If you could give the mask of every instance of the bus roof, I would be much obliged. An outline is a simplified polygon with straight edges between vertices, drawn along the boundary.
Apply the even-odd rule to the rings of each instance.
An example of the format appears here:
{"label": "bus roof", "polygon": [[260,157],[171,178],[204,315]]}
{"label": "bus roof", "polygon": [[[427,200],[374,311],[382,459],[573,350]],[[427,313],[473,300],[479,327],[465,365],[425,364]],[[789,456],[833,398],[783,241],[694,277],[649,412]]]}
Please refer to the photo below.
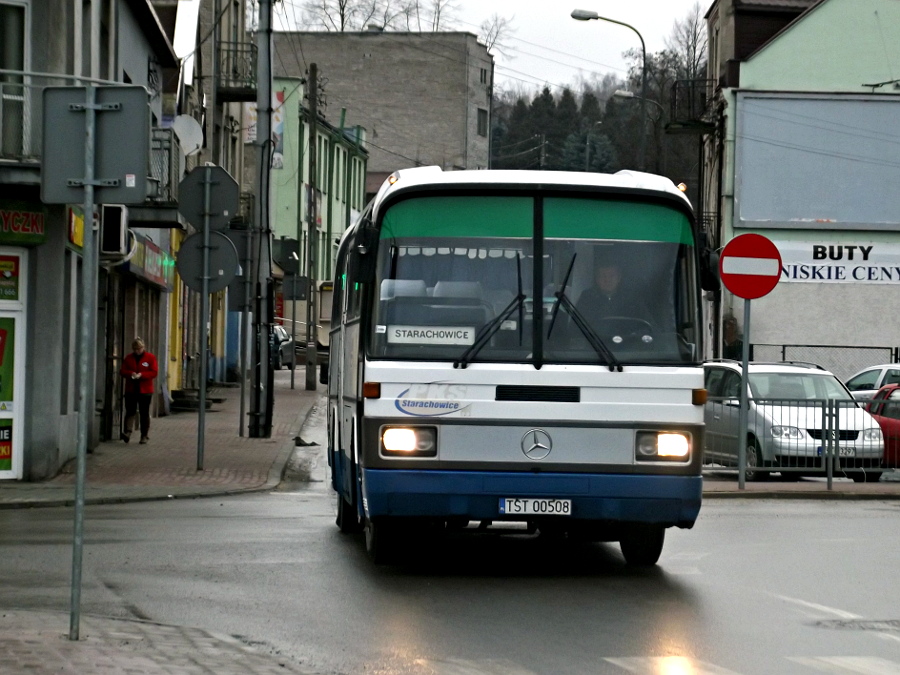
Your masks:
{"label": "bus roof", "polygon": [[529,185],[589,187],[656,191],[676,196],[690,206],[690,202],[684,194],[670,179],[658,175],[628,170],[623,170],[613,174],[581,172],[508,170],[473,170],[445,171],[438,165],[397,170],[387,179],[378,191],[376,205],[393,192],[398,190],[431,185],[454,186],[470,185],[474,186],[501,185],[521,186]]}

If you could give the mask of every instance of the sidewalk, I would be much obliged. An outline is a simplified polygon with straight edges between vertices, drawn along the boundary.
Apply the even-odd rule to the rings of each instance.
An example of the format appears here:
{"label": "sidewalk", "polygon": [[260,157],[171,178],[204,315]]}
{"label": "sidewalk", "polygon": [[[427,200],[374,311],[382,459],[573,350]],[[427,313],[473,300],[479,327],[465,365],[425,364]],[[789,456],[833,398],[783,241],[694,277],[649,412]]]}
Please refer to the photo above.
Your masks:
{"label": "sidewalk", "polygon": [[[319,391],[305,391],[304,370],[295,371],[295,388],[290,390],[290,371],[277,371],[274,390],[275,402],[271,438],[249,438],[244,424],[244,436],[239,436],[240,388],[212,388],[208,394],[210,399],[225,399],[220,403],[213,403],[205,416],[203,470],[198,472],[198,412],[180,412],[152,419],[149,444],[139,445],[137,432],[129,444],[116,440],[101,443],[87,458],[85,504],[94,504],[218,495],[270,490],[277,487],[308,414],[324,391],[324,385],[318,385]],[[61,474],[50,480],[39,482],[0,481],[0,509],[35,506],[66,506],[74,504],[75,462],[70,460]]]}

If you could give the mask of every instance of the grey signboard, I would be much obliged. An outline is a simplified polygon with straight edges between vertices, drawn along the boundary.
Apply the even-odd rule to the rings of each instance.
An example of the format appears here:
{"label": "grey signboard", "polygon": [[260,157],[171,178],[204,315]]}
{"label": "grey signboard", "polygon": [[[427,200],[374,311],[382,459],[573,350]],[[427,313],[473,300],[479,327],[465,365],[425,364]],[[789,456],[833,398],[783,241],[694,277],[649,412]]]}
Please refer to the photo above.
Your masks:
{"label": "grey signboard", "polygon": [[[95,151],[94,178],[99,184],[95,185],[94,203],[143,204],[147,197],[150,147],[150,113],[148,92],[141,86],[93,86],[97,108],[95,115]],[[87,87],[46,87],[43,94],[43,152],[41,166],[41,198],[44,203],[61,204],[76,204],[84,202],[86,116],[85,109]]]}
{"label": "grey signboard", "polygon": [[[226,227],[236,215],[239,207],[240,191],[238,184],[224,168],[213,165],[196,166],[179,184],[179,200],[178,211],[195,227],[200,228],[204,227],[204,217],[208,216],[209,227],[214,230],[220,230]],[[209,188],[209,197],[208,210],[206,204],[206,186],[208,182]]]}
{"label": "grey signboard", "polygon": [[737,95],[735,151],[735,227],[840,230],[899,231],[900,225],[900,162],[897,158],[900,145],[900,96],[849,94],[793,94],[741,92]]}

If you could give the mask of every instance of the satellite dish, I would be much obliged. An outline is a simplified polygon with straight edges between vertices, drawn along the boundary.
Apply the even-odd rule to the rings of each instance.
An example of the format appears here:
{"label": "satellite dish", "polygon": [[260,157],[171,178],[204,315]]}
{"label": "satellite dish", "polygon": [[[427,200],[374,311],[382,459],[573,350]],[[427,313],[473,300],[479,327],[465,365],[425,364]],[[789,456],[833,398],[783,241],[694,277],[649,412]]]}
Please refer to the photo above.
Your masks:
{"label": "satellite dish", "polygon": [[192,117],[188,115],[178,115],[174,120],[172,124],[172,128],[178,139],[185,156],[190,156],[198,152],[202,148],[203,132],[201,125]]}

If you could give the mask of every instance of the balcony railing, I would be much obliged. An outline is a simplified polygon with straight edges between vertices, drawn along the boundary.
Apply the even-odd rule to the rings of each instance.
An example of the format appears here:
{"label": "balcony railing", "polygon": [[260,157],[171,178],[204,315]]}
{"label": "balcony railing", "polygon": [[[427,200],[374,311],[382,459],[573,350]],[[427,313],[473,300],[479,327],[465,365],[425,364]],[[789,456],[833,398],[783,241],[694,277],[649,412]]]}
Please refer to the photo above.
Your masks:
{"label": "balcony railing", "polygon": [[150,169],[151,186],[156,189],[152,189],[146,201],[158,204],[177,204],[179,184],[184,175],[184,156],[173,130],[168,128],[153,128],[151,138]]}
{"label": "balcony railing", "polygon": [[39,161],[41,156],[42,128],[42,90],[47,86],[59,86],[70,84],[63,78],[51,78],[4,73],[0,74],[0,160],[24,163]]}
{"label": "balcony railing", "polygon": [[257,84],[256,80],[257,68],[257,47],[254,43],[231,42],[224,42],[220,44],[218,63],[217,92],[218,99],[223,102],[254,101],[256,97]]}
{"label": "balcony railing", "polygon": [[715,80],[709,79],[697,79],[693,80],[678,80],[673,85],[670,106],[670,122],[667,126],[668,133],[709,133],[714,130],[714,116],[712,107],[715,91]]}

